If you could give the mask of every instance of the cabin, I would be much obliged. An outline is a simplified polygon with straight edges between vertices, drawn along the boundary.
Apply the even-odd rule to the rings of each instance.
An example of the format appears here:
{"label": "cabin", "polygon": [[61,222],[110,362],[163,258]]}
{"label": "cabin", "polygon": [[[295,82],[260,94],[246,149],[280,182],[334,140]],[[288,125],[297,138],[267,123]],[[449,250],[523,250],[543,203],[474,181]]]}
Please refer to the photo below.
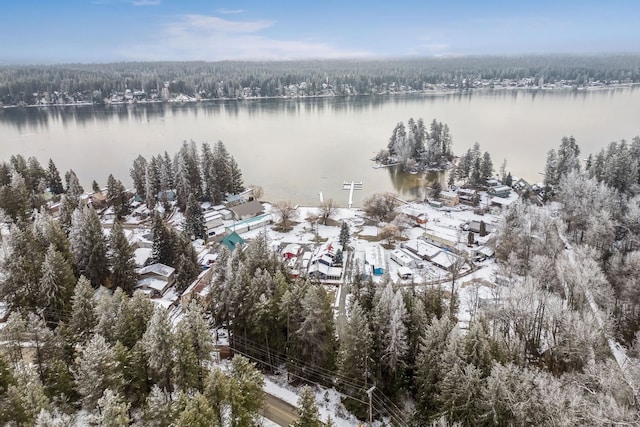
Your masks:
{"label": "cabin", "polygon": [[446,191],[442,191],[439,196],[440,200],[441,201],[443,205],[450,207],[454,207],[458,205],[460,200],[458,194],[454,192]]}
{"label": "cabin", "polygon": [[488,190],[488,194],[494,197],[507,198],[509,197],[511,192],[511,188],[507,186],[502,185],[502,186],[493,187]]}
{"label": "cabin", "polygon": [[165,294],[168,289],[172,286],[175,280],[174,276],[175,272],[175,268],[160,263],[157,263],[141,268],[137,271],[139,279],[134,289],[139,290],[151,297],[160,297]]}
{"label": "cabin", "polygon": [[204,214],[204,223],[207,234],[210,237],[214,236],[219,233],[218,229],[220,229],[223,224],[223,217],[219,212],[215,211],[209,211]]}
{"label": "cabin", "polygon": [[459,188],[457,191],[459,198],[460,203],[465,205],[472,206],[476,205],[479,200],[479,195],[477,191],[473,189]]}

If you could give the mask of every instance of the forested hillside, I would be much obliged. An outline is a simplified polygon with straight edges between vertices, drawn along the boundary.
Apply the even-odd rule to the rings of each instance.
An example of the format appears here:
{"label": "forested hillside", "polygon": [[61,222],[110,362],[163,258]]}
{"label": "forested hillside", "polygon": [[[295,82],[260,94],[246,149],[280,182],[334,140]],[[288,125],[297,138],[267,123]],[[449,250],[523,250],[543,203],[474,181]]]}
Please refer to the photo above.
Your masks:
{"label": "forested hillside", "polygon": [[0,66],[0,101],[5,105],[64,104],[83,102],[102,103],[112,98],[121,102],[126,91],[131,91],[128,100],[167,100],[169,96],[180,94],[200,99],[294,96],[322,96],[378,94],[439,89],[458,89],[489,88],[496,84],[507,87],[537,87],[546,84],[558,84],[569,87],[640,82],[640,58],[632,55],[606,56],[550,56],[434,58],[416,59],[284,61],[260,62],[177,62],[82,64],[68,64],[41,66]]}

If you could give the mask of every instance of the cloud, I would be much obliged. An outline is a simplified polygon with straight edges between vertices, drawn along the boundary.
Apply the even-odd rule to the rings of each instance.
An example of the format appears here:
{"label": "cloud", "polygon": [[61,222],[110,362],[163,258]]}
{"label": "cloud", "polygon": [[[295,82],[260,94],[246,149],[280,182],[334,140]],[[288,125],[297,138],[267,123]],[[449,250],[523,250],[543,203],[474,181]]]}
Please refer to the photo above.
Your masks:
{"label": "cloud", "polygon": [[240,9],[230,9],[220,8],[222,9],[218,9],[216,12],[220,14],[239,14],[245,12],[244,10]]}
{"label": "cloud", "polygon": [[161,4],[161,0],[133,0],[132,3],[133,6],[156,6]]}
{"label": "cloud", "polygon": [[344,58],[370,56],[367,51],[339,49],[323,41],[308,39],[299,39],[291,40],[270,38],[262,32],[274,26],[276,22],[264,20],[246,21],[224,19],[216,16],[198,15],[183,15],[178,19],[166,25],[152,42],[133,44],[119,50],[118,55],[131,60],[207,60],[212,61],[237,59],[246,60],[277,60],[327,58]]}

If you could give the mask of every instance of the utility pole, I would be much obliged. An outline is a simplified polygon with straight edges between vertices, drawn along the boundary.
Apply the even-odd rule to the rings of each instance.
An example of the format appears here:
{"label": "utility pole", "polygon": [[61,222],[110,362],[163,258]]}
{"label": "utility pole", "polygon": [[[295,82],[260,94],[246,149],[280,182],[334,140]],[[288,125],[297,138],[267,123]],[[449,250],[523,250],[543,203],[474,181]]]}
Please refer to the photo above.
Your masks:
{"label": "utility pole", "polygon": [[369,399],[369,427],[373,426],[372,425],[372,394],[375,388],[375,386],[373,386],[366,391]]}

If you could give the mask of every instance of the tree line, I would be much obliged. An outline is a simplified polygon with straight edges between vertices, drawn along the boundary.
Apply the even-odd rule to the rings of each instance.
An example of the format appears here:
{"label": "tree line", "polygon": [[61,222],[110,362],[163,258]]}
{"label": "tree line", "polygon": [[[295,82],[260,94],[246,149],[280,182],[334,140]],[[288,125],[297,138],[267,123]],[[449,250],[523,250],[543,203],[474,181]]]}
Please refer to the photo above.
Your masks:
{"label": "tree line", "polygon": [[159,94],[165,87],[172,93],[209,98],[270,97],[290,95],[290,86],[296,86],[293,94],[306,96],[371,94],[424,89],[440,84],[459,89],[473,89],[475,80],[495,81],[529,79],[532,85],[562,81],[580,86],[596,80],[604,84],[640,81],[640,57],[628,55],[575,56],[541,56],[508,57],[493,56],[479,57],[402,59],[388,60],[323,60],[256,62],[226,61],[222,62],[141,62],[98,64],[71,64],[28,66],[0,66],[0,102],[6,105],[33,104],[37,101],[33,94],[55,93],[63,103],[78,101],[101,103],[112,94],[122,93],[127,89]]}

